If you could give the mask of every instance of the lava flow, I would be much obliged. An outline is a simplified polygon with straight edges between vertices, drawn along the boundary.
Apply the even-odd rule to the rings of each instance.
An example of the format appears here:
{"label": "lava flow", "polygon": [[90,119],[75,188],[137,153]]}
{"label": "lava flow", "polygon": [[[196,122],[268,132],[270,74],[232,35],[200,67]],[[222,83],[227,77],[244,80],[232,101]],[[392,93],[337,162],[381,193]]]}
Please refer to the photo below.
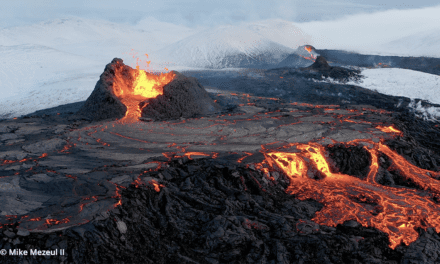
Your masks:
{"label": "lava flow", "polygon": [[[324,204],[324,208],[316,213],[316,215],[312,220],[319,224],[330,226],[335,226],[349,220],[354,220],[366,227],[374,227],[388,234],[390,241],[390,246],[392,250],[402,243],[408,245],[418,238],[417,228],[425,228],[433,227],[440,233],[440,206],[431,198],[440,193],[440,173],[421,169],[413,165],[382,143],[375,143],[369,140],[357,140],[345,144],[355,145],[361,142],[366,143],[370,147],[364,146],[371,156],[370,170],[365,180],[360,179],[346,174],[332,172],[326,159],[327,155],[323,146],[316,143],[303,144],[294,143],[289,146],[296,146],[298,153],[275,152],[264,153],[268,165],[273,169],[280,169],[290,178],[290,183],[286,192],[302,200],[313,199]],[[415,189],[384,186],[376,181],[376,177],[381,170],[377,153],[385,154],[393,163],[389,170],[397,171],[400,176],[414,183],[419,188]]]}
{"label": "lava flow", "polygon": [[397,129],[392,126],[385,127],[383,126],[377,126],[376,128],[384,132],[389,133],[396,133],[400,134],[402,133],[401,131]]}
{"label": "lava flow", "polygon": [[132,71],[132,76],[134,80],[132,85],[127,85],[127,81],[124,77],[121,72],[117,72],[115,76],[116,80],[113,91],[114,93],[127,108],[126,114],[120,121],[123,123],[131,123],[137,121],[141,114],[141,108],[139,104],[146,99],[150,98],[154,98],[163,93],[163,86],[172,81],[174,77],[174,73],[162,73],[159,75],[149,73],[136,67],[136,69]]}

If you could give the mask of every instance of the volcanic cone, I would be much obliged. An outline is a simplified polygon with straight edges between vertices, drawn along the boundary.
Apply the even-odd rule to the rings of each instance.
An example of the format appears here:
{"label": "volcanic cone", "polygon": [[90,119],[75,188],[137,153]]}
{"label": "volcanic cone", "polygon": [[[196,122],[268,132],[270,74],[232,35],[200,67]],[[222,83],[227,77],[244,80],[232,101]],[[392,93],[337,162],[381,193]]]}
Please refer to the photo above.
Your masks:
{"label": "volcanic cone", "polygon": [[310,68],[320,70],[329,69],[331,68],[326,59],[322,56],[318,56],[316,60],[310,67]]}
{"label": "volcanic cone", "polygon": [[82,108],[76,114],[96,121],[114,118],[121,118],[125,115],[127,108],[114,93],[114,88],[118,83],[117,74],[120,72],[124,78],[125,82],[131,86],[134,81],[131,72],[134,71],[130,66],[124,65],[122,59],[114,58],[112,62],[106,65],[105,69],[91,94],[86,101]]}
{"label": "volcanic cone", "polygon": [[199,115],[213,113],[219,111],[219,106],[216,105],[204,88],[194,77],[187,77],[176,71],[172,71],[175,75],[174,79],[163,87],[163,94],[156,97],[148,99],[144,101],[145,105],[141,115],[144,118],[150,118],[157,120],[173,119],[183,117],[190,117],[195,115]]}
{"label": "volcanic cone", "polygon": [[121,119],[122,122],[136,122],[140,117],[149,118],[156,120],[170,119],[205,114],[218,111],[219,109],[200,83],[194,78],[189,78],[175,71],[158,75],[146,72],[142,70],[132,68],[124,64],[121,59],[115,58],[108,64],[96,85],[94,90],[77,114],[95,121],[107,119]]}

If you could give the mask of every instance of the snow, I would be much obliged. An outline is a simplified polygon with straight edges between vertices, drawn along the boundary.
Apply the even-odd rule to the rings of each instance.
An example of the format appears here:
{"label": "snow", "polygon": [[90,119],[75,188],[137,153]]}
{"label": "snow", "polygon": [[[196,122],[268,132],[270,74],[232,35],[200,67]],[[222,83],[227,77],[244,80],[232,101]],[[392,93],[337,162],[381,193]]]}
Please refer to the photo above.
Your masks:
{"label": "snow", "polygon": [[402,96],[414,99],[420,99],[429,101],[433,103],[440,104],[440,93],[438,92],[440,88],[440,76],[432,74],[405,69],[395,68],[377,68],[375,69],[364,69],[361,73],[364,77],[361,81],[361,83],[353,82],[348,82],[348,84],[357,85],[372,90],[376,90],[381,93],[389,95]]}
{"label": "snow", "polygon": [[6,47],[0,45],[0,56],[3,62],[0,66],[0,84],[2,96],[0,98],[1,109],[0,116],[9,114],[13,116],[17,116],[33,112],[42,109],[56,106],[61,104],[81,101],[87,98],[93,89],[97,81],[105,66],[88,58],[60,51],[43,46],[26,44]]}
{"label": "snow", "polygon": [[219,26],[213,29],[208,29],[176,42],[160,50],[156,53],[157,57],[152,56],[152,59],[164,60],[172,65],[179,65],[202,68],[223,68],[233,65],[225,58],[229,57],[254,58],[263,55],[275,59],[275,63],[280,61],[285,58],[288,54],[293,52],[294,50],[276,42],[264,36],[265,32],[259,34],[250,29],[245,26],[238,26],[227,25],[223,26]]}
{"label": "snow", "polygon": [[409,106],[411,108],[415,111],[415,113],[417,116],[426,120],[435,121],[439,121],[440,119],[440,108],[438,107],[423,107],[420,100],[416,104],[416,100],[412,100]]}
{"label": "snow", "polygon": [[436,104],[440,104],[440,76],[432,74],[405,69],[395,68],[378,68],[374,69],[363,69],[360,74],[364,76],[359,83],[353,81],[346,83],[349,84],[356,85],[388,95],[401,96],[407,97],[413,99],[410,108],[413,108],[418,114],[426,119],[440,119],[440,108],[436,107],[432,107],[426,108],[421,105],[421,100],[425,100]]}
{"label": "snow", "polygon": [[430,107],[426,108],[421,105],[421,100],[425,100],[436,104],[440,104],[440,76],[432,74],[405,69],[393,68],[380,68],[376,69],[364,69],[361,74],[365,76],[361,83],[357,84],[352,82],[348,84],[360,85],[360,86],[365,88],[377,91],[384,94],[407,97],[413,99],[412,103],[409,107],[414,109],[419,116],[429,120],[440,120],[440,107]]}
{"label": "snow", "polygon": [[89,75],[73,76],[50,83],[45,84],[38,88],[6,98],[1,98],[0,101],[2,108],[0,115],[7,118],[11,117],[15,117],[35,112],[35,111],[48,108],[55,107],[60,105],[72,103],[86,100],[92,91],[98,79],[96,74],[91,74]]}
{"label": "snow", "polygon": [[151,59],[158,62],[162,60],[163,64],[172,67],[177,67],[182,66],[200,68],[222,68],[229,67],[231,63],[224,59],[227,57],[240,57],[255,58],[259,56],[264,56],[272,58],[274,60],[265,60],[263,57],[263,62],[276,63],[280,61],[286,57],[298,47],[309,43],[311,37],[302,31],[291,22],[278,19],[271,19],[255,22],[242,23],[239,25],[224,25],[204,30],[169,45],[154,53]]}

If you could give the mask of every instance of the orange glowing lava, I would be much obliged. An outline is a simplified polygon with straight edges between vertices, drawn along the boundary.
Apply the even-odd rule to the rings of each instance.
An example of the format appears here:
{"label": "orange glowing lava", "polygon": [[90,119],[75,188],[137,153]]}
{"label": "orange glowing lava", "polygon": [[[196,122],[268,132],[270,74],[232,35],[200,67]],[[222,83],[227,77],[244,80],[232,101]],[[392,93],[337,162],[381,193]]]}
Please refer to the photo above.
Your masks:
{"label": "orange glowing lava", "polygon": [[[312,220],[320,225],[335,226],[349,220],[354,220],[366,227],[374,227],[388,234],[390,241],[390,247],[393,249],[403,242],[407,246],[418,238],[417,228],[424,228],[433,227],[440,233],[440,206],[430,198],[440,193],[440,173],[421,169],[411,164],[398,154],[383,144],[373,142],[369,140],[356,140],[347,144],[354,144],[362,141],[370,146],[365,148],[371,156],[370,171],[365,181],[353,176],[332,172],[326,159],[327,155],[324,147],[316,143],[303,144],[294,143],[300,153],[271,152],[265,153],[266,161],[272,169],[281,169],[290,179],[290,183],[286,192],[302,200],[313,199],[324,204],[324,208],[316,213]],[[388,156],[393,162],[392,169],[398,172],[401,176],[411,180],[421,189],[400,188],[381,185],[375,181],[379,170],[378,152]]]}
{"label": "orange glowing lava", "polygon": [[162,184],[159,184],[156,180],[152,180],[148,182],[152,185],[153,185],[154,189],[156,192],[160,192],[161,189],[160,188],[166,187]]}
{"label": "orange glowing lava", "polygon": [[65,218],[61,220],[51,219],[46,219],[45,224],[48,225],[56,225],[70,222],[71,221],[67,218]]}
{"label": "orange glowing lava", "polygon": [[314,60],[316,60],[316,56],[313,55],[312,51],[312,47],[310,46],[304,46],[304,50],[306,50],[310,55],[310,57],[306,56],[299,55],[302,57],[308,60],[316,61]]}
{"label": "orange glowing lava", "polygon": [[[213,155],[207,153],[201,152],[188,152],[183,155],[184,156],[188,157],[188,159],[192,159],[192,156],[213,156],[214,159],[217,153],[213,153]],[[175,156],[178,157],[182,157],[180,156]]]}
{"label": "orange glowing lava", "polygon": [[377,126],[376,128],[384,132],[389,133],[397,133],[401,134],[402,133],[401,131],[397,129],[392,126],[385,127],[381,126]]}
{"label": "orange glowing lava", "polygon": [[169,73],[162,73],[159,75],[149,73],[136,67],[137,68],[130,71],[131,76],[133,80],[132,84],[121,72],[115,72],[115,78],[116,80],[113,87],[113,92],[127,108],[126,114],[120,121],[123,123],[127,123],[136,122],[141,115],[141,109],[138,104],[148,98],[154,98],[163,93],[163,87],[174,79],[175,74],[171,72]]}

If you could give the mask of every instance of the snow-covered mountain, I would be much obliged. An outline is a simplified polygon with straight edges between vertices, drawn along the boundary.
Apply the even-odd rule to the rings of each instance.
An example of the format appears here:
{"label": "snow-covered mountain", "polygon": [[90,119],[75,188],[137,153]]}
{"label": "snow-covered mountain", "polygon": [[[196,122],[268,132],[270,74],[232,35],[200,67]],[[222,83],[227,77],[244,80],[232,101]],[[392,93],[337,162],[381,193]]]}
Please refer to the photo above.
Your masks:
{"label": "snow-covered mountain", "polygon": [[[156,52],[152,58],[155,56],[161,60],[170,63],[170,65],[179,65],[200,68],[221,68],[252,67],[261,68],[276,64],[295,50],[285,46],[264,36],[266,32],[257,33],[246,26],[238,26],[226,25],[210,29],[205,30],[178,41]],[[265,29],[262,25],[254,30]]]}
{"label": "snow-covered mountain", "polygon": [[78,55],[101,62],[102,64],[110,62],[114,57],[118,57],[122,58],[126,61],[133,59],[133,55],[136,51],[141,54],[150,53],[164,46],[184,38],[197,32],[198,30],[159,21],[153,18],[148,17],[141,20],[135,25],[113,23],[105,20],[97,20],[75,17],[70,17],[65,19],[55,19],[30,25],[10,28],[0,29],[0,45],[7,46],[26,44],[35,44]]}

